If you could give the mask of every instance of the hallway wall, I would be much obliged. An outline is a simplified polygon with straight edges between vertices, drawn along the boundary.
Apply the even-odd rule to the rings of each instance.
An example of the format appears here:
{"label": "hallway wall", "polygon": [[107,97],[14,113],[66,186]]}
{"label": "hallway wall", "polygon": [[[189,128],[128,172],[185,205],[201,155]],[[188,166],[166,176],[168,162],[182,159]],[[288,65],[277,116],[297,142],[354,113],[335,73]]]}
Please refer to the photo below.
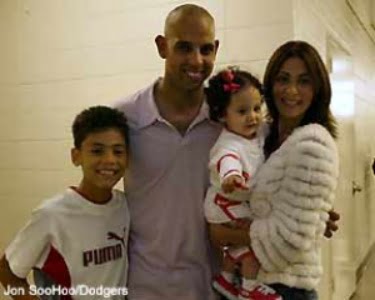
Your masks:
{"label": "hallway wall", "polygon": [[[325,279],[323,289],[328,296],[331,288],[333,292],[332,299],[347,299],[355,289],[361,265],[374,242],[375,226],[374,222],[375,208],[374,178],[371,168],[372,161],[375,156],[375,137],[373,133],[375,129],[375,31],[371,26],[371,12],[373,3],[369,0],[342,0],[324,1],[314,0],[310,1],[296,0],[294,13],[295,23],[295,36],[308,41],[315,45],[326,60],[327,65],[339,80],[353,84],[353,92],[349,89],[338,99],[336,115],[339,121],[339,137],[338,142],[341,159],[340,179],[335,207],[341,214],[340,230],[335,236],[331,244],[327,244],[325,250],[325,262],[326,276],[333,276],[333,280]],[[353,93],[354,105],[352,114],[341,116],[339,111],[349,111],[350,93]],[[345,74],[333,70],[334,58],[340,63],[336,68],[346,68]],[[363,190],[352,195],[352,185],[353,180]]]}
{"label": "hallway wall", "polygon": [[[369,226],[368,221],[375,229],[375,218],[368,218],[375,213],[375,207],[369,199],[374,199],[373,179],[369,173],[368,164],[371,155],[375,156],[375,135],[370,133],[375,130],[375,48],[370,36],[355,16],[345,0],[235,0],[213,0],[191,1],[161,0],[0,0],[0,7],[0,94],[0,107],[2,114],[0,121],[0,183],[0,253],[27,219],[32,209],[47,197],[78,183],[80,172],[71,166],[69,154],[71,143],[70,125],[75,115],[83,108],[97,104],[110,104],[162,75],[163,61],[158,57],[153,40],[156,34],[161,33],[165,16],[174,6],[192,1],[205,7],[216,17],[217,35],[221,42],[218,57],[217,69],[227,64],[236,64],[249,69],[261,78],[266,63],[273,50],[284,41],[295,38],[305,39],[315,45],[325,58],[328,54],[327,41],[332,37],[353,57],[354,67],[356,111],[354,120],[359,157],[355,160],[364,172],[357,171],[357,179],[366,188],[357,198],[357,214],[355,219],[350,214],[352,206],[337,199],[337,207],[344,217],[334,241],[334,249],[326,249],[325,264],[329,271],[335,273],[329,256],[341,245],[348,245],[348,254],[342,258],[350,261],[357,253],[362,258],[375,237],[375,230],[353,232],[354,228]],[[364,16],[371,0],[351,1]],[[342,193],[350,193],[351,178],[343,178],[341,182]],[[325,296],[332,287],[331,279],[326,277],[321,291]],[[358,264],[357,260],[350,268],[349,279]],[[360,243],[355,243],[357,234],[361,234]]]}

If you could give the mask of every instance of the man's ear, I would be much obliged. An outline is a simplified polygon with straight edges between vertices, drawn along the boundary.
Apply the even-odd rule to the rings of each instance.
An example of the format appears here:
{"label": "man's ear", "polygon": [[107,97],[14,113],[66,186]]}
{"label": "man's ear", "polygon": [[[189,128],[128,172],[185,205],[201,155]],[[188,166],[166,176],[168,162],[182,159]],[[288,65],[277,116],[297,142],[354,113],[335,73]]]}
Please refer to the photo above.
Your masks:
{"label": "man's ear", "polygon": [[167,41],[165,37],[161,35],[158,35],[155,39],[155,43],[157,47],[159,55],[161,58],[165,59],[167,54]]}
{"label": "man's ear", "polygon": [[76,148],[72,148],[71,151],[71,160],[73,164],[77,167],[81,165],[81,155],[80,150]]}
{"label": "man's ear", "polygon": [[219,117],[218,120],[222,125],[225,125],[225,117],[223,116],[221,117]]}
{"label": "man's ear", "polygon": [[220,45],[219,40],[215,40],[215,55],[217,54],[219,47],[219,43]]}

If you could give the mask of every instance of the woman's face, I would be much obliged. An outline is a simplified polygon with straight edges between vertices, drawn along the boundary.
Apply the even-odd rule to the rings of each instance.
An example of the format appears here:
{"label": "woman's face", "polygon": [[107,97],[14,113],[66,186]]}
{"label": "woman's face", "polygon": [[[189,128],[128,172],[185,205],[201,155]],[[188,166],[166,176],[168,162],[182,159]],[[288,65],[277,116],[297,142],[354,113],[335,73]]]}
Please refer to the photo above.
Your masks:
{"label": "woman's face", "polygon": [[294,124],[297,126],[304,116],[313,101],[314,93],[313,81],[309,73],[303,60],[297,57],[291,57],[283,63],[277,75],[273,84],[273,98],[277,109],[279,113],[280,122],[286,122]]}

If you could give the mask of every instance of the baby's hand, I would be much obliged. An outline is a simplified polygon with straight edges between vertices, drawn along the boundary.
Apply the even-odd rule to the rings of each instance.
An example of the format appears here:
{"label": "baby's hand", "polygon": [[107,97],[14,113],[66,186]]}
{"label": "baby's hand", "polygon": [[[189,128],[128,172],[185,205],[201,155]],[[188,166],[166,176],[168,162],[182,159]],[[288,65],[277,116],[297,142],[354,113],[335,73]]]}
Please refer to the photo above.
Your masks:
{"label": "baby's hand", "polygon": [[221,186],[222,190],[226,193],[232,193],[236,188],[239,189],[247,190],[248,188],[246,185],[245,180],[244,178],[238,175],[230,175],[224,179]]}

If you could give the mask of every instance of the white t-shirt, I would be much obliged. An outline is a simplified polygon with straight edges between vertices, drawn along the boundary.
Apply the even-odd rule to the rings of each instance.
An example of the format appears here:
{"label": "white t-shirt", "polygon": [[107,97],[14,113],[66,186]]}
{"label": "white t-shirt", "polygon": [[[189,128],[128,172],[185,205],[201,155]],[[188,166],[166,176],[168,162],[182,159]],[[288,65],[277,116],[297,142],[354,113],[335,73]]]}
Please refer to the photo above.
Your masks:
{"label": "white t-shirt", "polygon": [[[85,285],[90,288],[126,288],[128,263],[127,254],[127,247],[130,219],[126,200],[124,194],[119,191],[113,191],[111,200],[105,204],[96,204],[87,200],[73,189],[69,188],[65,192],[50,199],[33,211],[31,218],[25,226],[16,236],[6,250],[5,254],[13,273],[18,277],[25,278],[33,268],[41,269],[55,282],[63,287],[76,287],[80,285]],[[102,298],[97,296],[87,297],[76,295],[73,299],[91,299]],[[125,298],[121,297],[111,297],[111,299]]]}

